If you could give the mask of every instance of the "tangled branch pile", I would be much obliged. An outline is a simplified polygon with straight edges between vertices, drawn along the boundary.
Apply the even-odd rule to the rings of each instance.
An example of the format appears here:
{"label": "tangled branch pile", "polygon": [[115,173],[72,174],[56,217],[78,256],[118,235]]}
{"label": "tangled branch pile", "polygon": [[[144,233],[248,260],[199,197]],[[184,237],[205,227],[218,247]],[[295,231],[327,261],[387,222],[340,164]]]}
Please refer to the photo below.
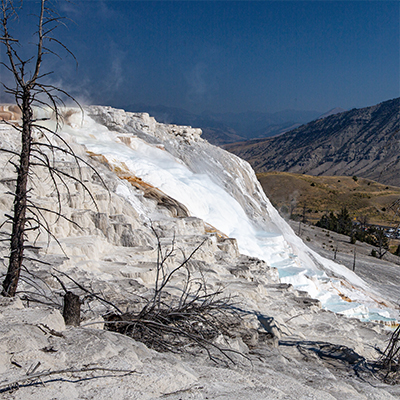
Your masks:
{"label": "tangled branch pile", "polygon": [[[233,333],[241,323],[241,317],[234,308],[231,297],[224,297],[221,289],[209,293],[203,274],[199,271],[200,276],[192,277],[192,258],[204,242],[200,243],[177,267],[167,268],[167,262],[175,253],[174,240],[170,249],[163,251],[161,247],[159,238],[156,233],[158,244],[158,257],[154,292],[150,299],[142,299],[145,303],[138,312],[130,312],[120,313],[116,312],[108,313],[105,317],[106,322],[105,329],[125,334],[159,351],[167,351],[178,352],[185,351],[190,352],[193,347],[200,347],[206,351],[211,360],[217,362],[223,359],[234,363],[233,354],[241,354],[226,345],[221,345],[221,340],[226,343],[224,339],[236,337]],[[178,296],[172,296],[169,292],[176,291],[177,287],[180,293]],[[172,285],[172,278],[177,278]]]}

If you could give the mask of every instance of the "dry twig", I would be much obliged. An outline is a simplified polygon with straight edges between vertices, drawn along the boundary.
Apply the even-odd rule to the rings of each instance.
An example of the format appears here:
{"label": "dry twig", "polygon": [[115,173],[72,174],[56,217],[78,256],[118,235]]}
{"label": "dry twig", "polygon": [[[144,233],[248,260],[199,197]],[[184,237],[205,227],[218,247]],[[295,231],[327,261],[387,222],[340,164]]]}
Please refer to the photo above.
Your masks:
{"label": "dry twig", "polygon": [[[82,368],[69,368],[58,370],[49,370],[33,373],[32,372],[12,381],[4,381],[0,382],[0,393],[14,390],[19,388],[22,384],[26,382],[30,382],[30,384],[34,384],[37,380],[42,378],[54,375],[58,375],[70,373],[81,373],[95,371],[99,371],[116,373],[121,374],[117,377],[129,375],[135,373],[139,373],[135,370],[128,370],[108,368],[96,367],[84,367]],[[100,378],[105,376],[99,376]]]}

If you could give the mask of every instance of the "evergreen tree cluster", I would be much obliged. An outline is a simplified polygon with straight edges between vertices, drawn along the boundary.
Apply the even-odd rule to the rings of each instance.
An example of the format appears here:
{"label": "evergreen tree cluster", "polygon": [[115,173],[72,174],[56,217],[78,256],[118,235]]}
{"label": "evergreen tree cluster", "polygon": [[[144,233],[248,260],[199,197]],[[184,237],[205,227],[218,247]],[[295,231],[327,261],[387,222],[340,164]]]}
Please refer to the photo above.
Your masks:
{"label": "evergreen tree cluster", "polygon": [[371,226],[363,230],[357,229],[353,232],[353,236],[354,236],[356,240],[362,241],[377,247],[381,247],[385,249],[389,249],[389,240],[385,233],[385,229],[375,226]]}
{"label": "evergreen tree cluster", "polygon": [[[347,235],[351,237],[351,243],[355,244],[357,240],[363,242],[365,242],[373,246],[377,247],[373,255],[379,258],[382,258],[389,248],[389,239],[384,228],[378,226],[368,225],[365,223],[354,224],[346,207],[345,207],[336,215],[332,212],[325,214],[321,218],[316,224],[316,226],[342,234]],[[400,256],[400,245],[395,254]]]}
{"label": "evergreen tree cluster", "polygon": [[346,207],[343,207],[340,212],[336,216],[332,211],[328,214],[323,215],[320,220],[316,224],[316,226],[336,232],[342,234],[347,235],[351,235],[353,228],[352,220],[348,211]]}

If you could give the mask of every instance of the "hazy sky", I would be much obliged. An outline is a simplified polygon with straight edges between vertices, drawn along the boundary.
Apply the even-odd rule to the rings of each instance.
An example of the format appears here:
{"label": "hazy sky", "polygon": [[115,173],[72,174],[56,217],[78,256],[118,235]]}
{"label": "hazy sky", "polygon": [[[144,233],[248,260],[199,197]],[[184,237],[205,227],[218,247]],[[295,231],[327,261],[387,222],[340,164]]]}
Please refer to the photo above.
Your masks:
{"label": "hazy sky", "polygon": [[[348,108],[369,106],[400,95],[400,3],[396,1],[201,1],[167,1],[99,0],[87,1],[75,0],[74,4],[60,1],[61,13],[75,22],[67,22],[68,28],[60,28],[57,35],[75,55],[79,63],[77,70],[72,57],[64,55],[62,60],[48,59],[47,66],[56,70],[53,81],[61,85],[85,103],[119,106],[138,103],[179,107],[196,112],[205,110],[226,111],[275,111],[289,109],[326,111],[334,107]],[[28,28],[21,17],[16,36],[27,34]],[[25,2],[25,11],[35,6],[34,1]],[[6,71],[2,68],[1,77],[4,81]]]}

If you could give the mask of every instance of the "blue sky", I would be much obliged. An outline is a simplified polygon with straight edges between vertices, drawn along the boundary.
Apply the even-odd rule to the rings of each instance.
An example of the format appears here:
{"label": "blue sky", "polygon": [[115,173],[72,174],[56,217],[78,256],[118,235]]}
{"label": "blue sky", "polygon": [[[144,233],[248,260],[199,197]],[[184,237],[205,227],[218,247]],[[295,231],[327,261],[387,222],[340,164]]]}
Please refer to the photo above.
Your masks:
{"label": "blue sky", "polygon": [[[75,55],[79,64],[77,69],[72,58],[65,53],[62,60],[48,58],[46,66],[56,71],[52,79],[85,103],[121,106],[138,103],[173,106],[196,112],[211,110],[219,112],[265,111],[272,112],[288,109],[326,111],[334,107],[348,108],[369,106],[400,95],[400,31],[400,14],[398,1],[228,1],[84,1],[76,0],[74,4],[58,1],[62,13],[75,22],[67,22],[68,28],[61,27],[57,34]],[[18,35],[28,35],[29,29],[21,16]],[[35,6],[34,1],[28,1],[25,11]],[[3,68],[1,78],[6,76]]]}

